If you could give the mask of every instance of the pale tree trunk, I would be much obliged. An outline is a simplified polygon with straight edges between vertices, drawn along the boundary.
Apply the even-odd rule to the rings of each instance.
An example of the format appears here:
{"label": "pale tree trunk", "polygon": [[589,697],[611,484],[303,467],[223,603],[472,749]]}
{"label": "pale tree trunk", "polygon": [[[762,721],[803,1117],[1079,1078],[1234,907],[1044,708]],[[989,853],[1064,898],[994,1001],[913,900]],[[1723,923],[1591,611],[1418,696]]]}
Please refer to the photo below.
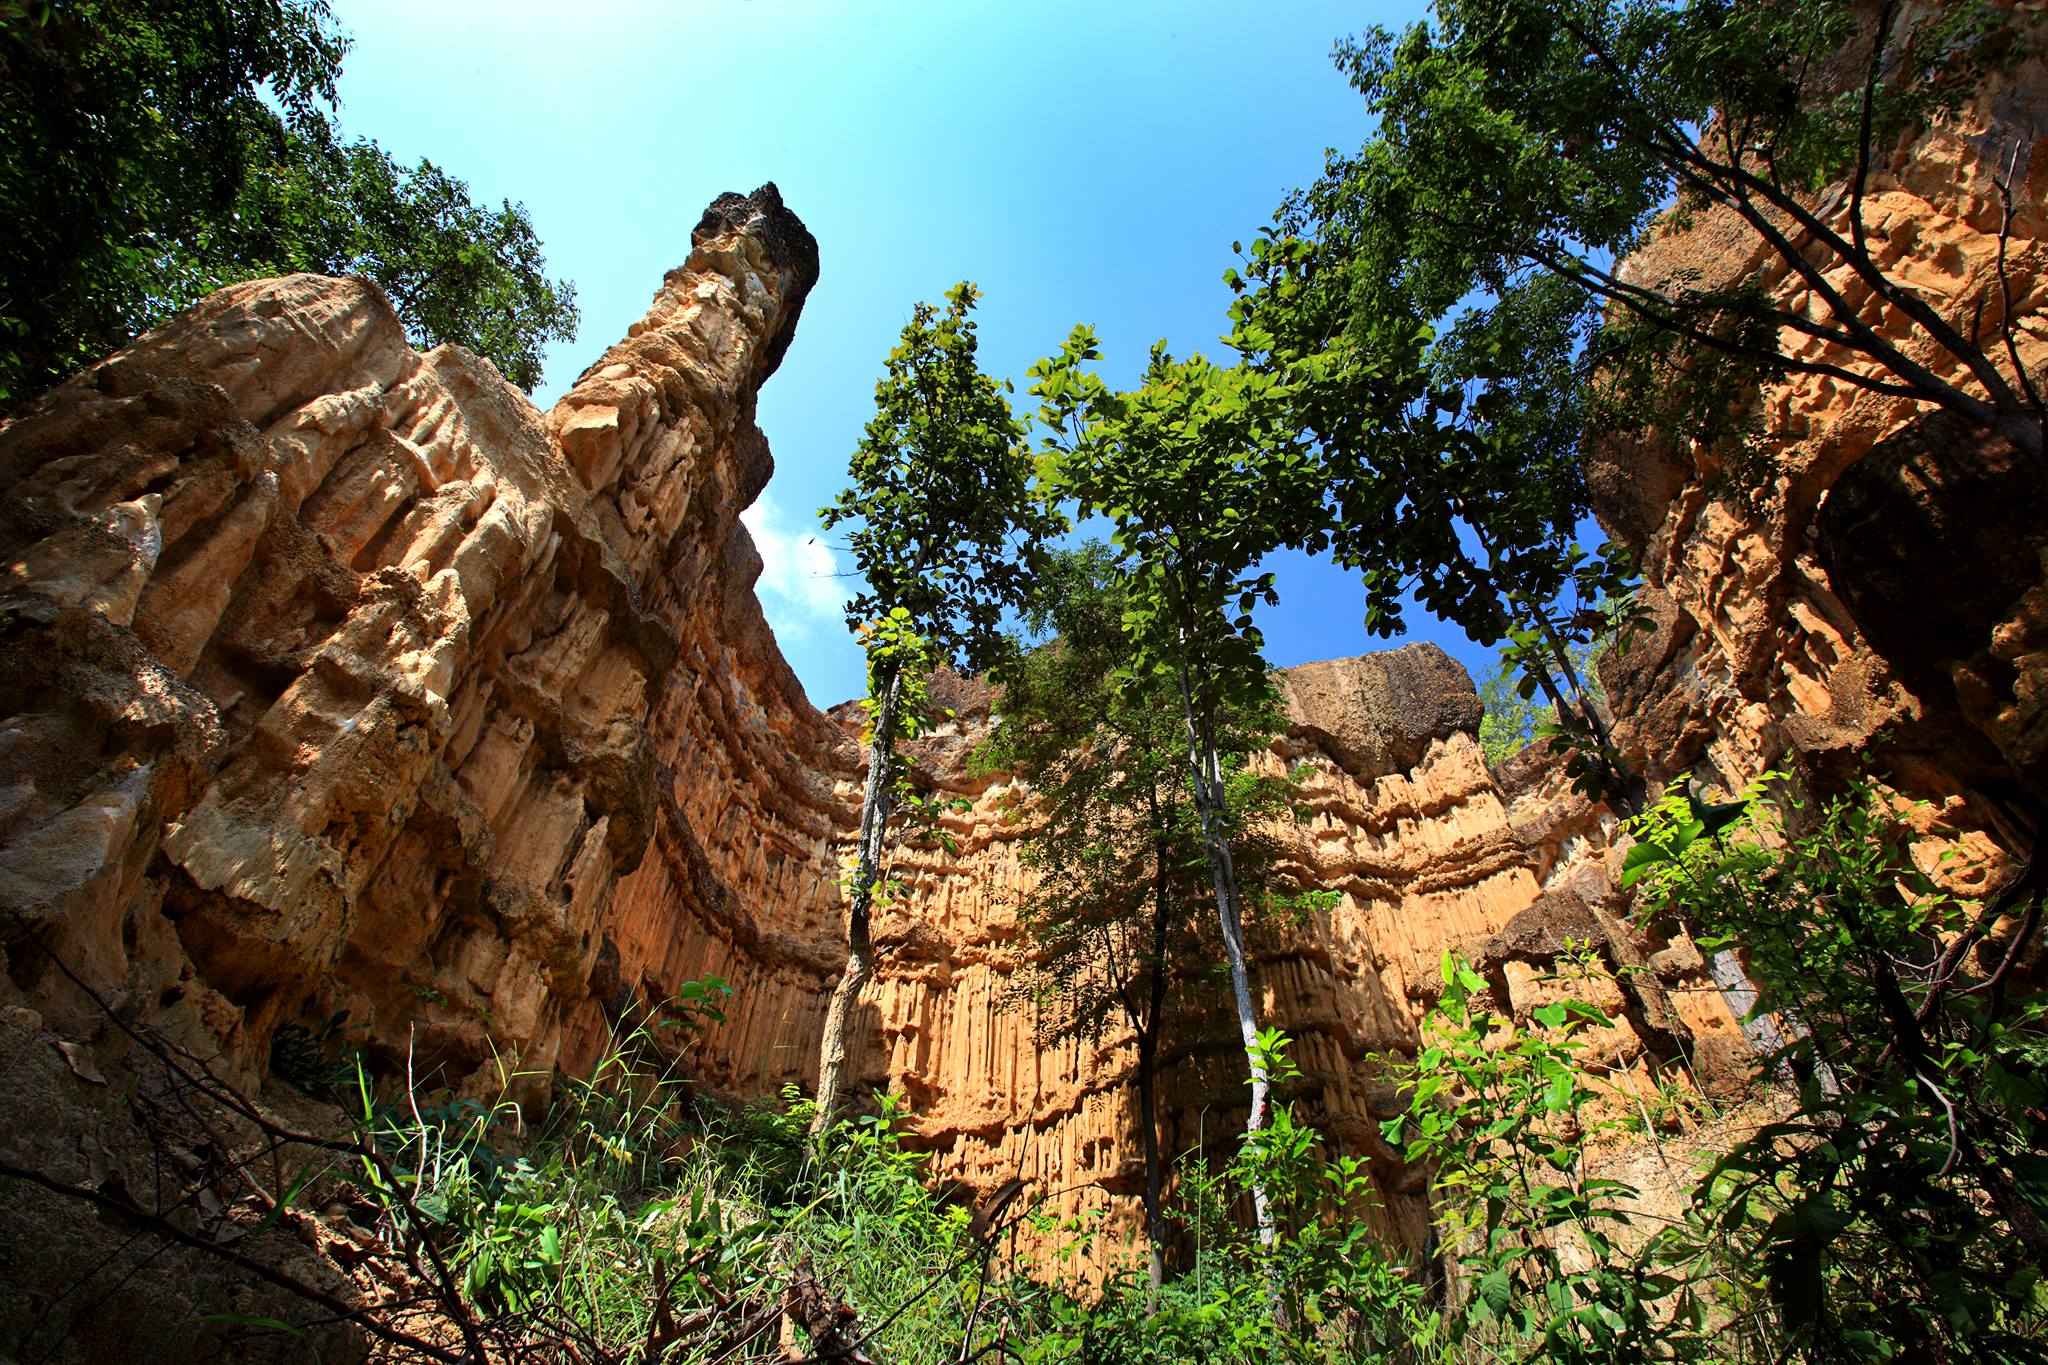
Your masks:
{"label": "pale tree trunk", "polygon": [[[1227,818],[1227,798],[1223,789],[1220,761],[1209,726],[1198,718],[1191,688],[1183,634],[1183,652],[1179,667],[1179,683],[1184,708],[1190,781],[1216,898],[1219,924],[1224,941],[1236,1012],[1251,1074],[1251,1105],[1246,1127],[1248,1140],[1264,1127],[1270,1085],[1266,1068],[1257,1046],[1258,1024],[1249,986],[1241,904],[1232,855],[1222,828]],[[1270,1249],[1275,1239],[1275,1227],[1267,1190],[1262,1180],[1254,1182],[1251,1189],[1257,1234],[1262,1245]]]}
{"label": "pale tree trunk", "polygon": [[847,1052],[847,1027],[859,994],[873,971],[874,959],[870,928],[870,911],[879,874],[893,781],[895,713],[901,682],[900,668],[889,672],[875,714],[857,845],[856,863],[847,896],[847,963],[830,1000],[822,1037],[815,1110],[810,1131],[815,1136],[831,1124],[839,1104]]}

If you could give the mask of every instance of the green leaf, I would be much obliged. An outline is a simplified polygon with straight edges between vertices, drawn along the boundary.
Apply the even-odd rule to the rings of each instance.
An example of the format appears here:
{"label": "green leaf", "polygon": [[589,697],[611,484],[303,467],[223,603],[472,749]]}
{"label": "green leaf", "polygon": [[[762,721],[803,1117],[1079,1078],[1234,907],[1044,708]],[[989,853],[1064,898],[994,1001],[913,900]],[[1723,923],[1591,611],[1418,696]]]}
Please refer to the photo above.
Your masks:
{"label": "green leaf", "polygon": [[1482,1275],[1476,1282],[1474,1288],[1475,1295],[1494,1317],[1503,1319],[1507,1317],[1513,1298],[1513,1280],[1507,1269],[1503,1267],[1497,1267]]}

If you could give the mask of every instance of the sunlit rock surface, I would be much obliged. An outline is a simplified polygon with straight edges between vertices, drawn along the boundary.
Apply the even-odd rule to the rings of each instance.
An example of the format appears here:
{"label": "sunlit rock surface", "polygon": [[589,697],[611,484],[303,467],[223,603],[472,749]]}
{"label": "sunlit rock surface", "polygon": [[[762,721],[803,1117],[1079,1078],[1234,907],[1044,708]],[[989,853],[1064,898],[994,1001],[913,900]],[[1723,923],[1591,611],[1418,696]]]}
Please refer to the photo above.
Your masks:
{"label": "sunlit rock surface", "polygon": [[[375,287],[308,275],[231,287],[69,383],[0,432],[5,636],[0,642],[0,905],[12,993],[50,1029],[111,1047],[110,1023],[54,964],[75,972],[117,1010],[162,1024],[260,1085],[277,1028],[323,1026],[429,1083],[537,1100],[553,1072],[590,1066],[618,1019],[654,1016],[684,982],[711,973],[732,983],[729,1018],[695,1043],[687,1062],[709,1087],[743,1097],[810,1083],[826,997],[841,960],[840,877],[864,771],[853,710],[816,711],[781,658],[750,589],[761,565],[738,518],[772,471],[753,412],[817,273],[816,245],[771,189],[714,203],[647,315],[543,415],[477,358],[453,346],[417,355]],[[1395,1100],[1375,1055],[1410,1053],[1446,947],[1468,951],[1524,1010],[1551,955],[1615,928],[1604,873],[1608,821],[1532,764],[1523,789],[1497,781],[1479,755],[1472,682],[1439,650],[1420,646],[1295,669],[1283,678],[1290,728],[1270,762],[1307,766],[1294,872],[1343,894],[1332,911],[1256,929],[1257,982],[1266,1016],[1297,1035],[1302,1098],[1343,1145],[1373,1154],[1388,1191],[1387,1231],[1419,1244],[1422,1206],[1376,1132]],[[855,1021],[852,1062],[860,1085],[904,1094],[914,1140],[973,1199],[1017,1177],[1068,1214],[1096,1209],[1127,1228],[1142,1181],[1123,1036],[1043,1045],[1035,1009],[1015,992],[1020,827],[1003,813],[1003,782],[967,777],[967,759],[989,720],[985,687],[949,680],[954,722],[916,746],[919,779],[970,800],[950,821],[959,851],[904,850],[905,898],[881,919],[882,968]],[[1166,1151],[1224,1147],[1242,1120],[1242,1058],[1225,1009],[1215,1030],[1168,1052]],[[1652,998],[1609,1044],[1617,1064],[1671,1060],[1696,1048],[1686,1024]]]}
{"label": "sunlit rock surface", "polygon": [[[795,694],[748,591],[756,565],[737,517],[770,474],[753,398],[778,361],[817,269],[815,244],[771,189],[714,203],[645,319],[546,415],[462,348],[414,352],[383,294],[365,283],[300,275],[228,288],[64,386],[0,431],[0,792],[0,912],[13,988],[31,1005],[88,1036],[105,1028],[50,962],[68,964],[120,1008],[175,1021],[254,1078],[279,1023],[346,1014],[345,1034],[460,1076],[496,1053],[543,1084],[604,970],[617,883],[646,857],[676,739],[689,722],[736,748],[761,724],[749,690]],[[793,752],[826,729],[806,710],[775,747]]]}
{"label": "sunlit rock surface", "polygon": [[[1727,469],[1723,451],[1658,444],[1594,449],[1587,464],[1603,525],[1639,554],[1656,630],[1607,674],[1628,744],[1660,781],[1704,766],[1707,778],[1739,786],[1768,765],[1789,764],[1830,782],[1873,756],[1892,785],[1934,805],[1922,818],[1928,830],[1970,856],[1954,867],[1965,890],[1983,890],[2033,844],[2048,794],[2048,526],[2040,515],[2048,473],[2003,442],[1911,401],[1868,392],[1824,376],[1799,376],[1762,394],[1764,426],[1787,437],[1768,447],[1761,469]],[[2048,249],[2041,243],[2048,192],[2048,89],[2036,64],[1994,82],[1954,120],[1882,155],[1868,185],[1863,214],[1874,260],[1966,335],[1975,335],[2010,383],[2016,381],[1997,327],[2010,307],[2019,362],[2037,378],[2048,359]],[[1807,287],[1726,212],[1714,210],[1654,242],[1627,266],[1643,282],[1683,278],[1704,289],[1746,277],[1821,318]],[[1905,353],[1968,390],[1972,381],[1844,266],[1827,278]],[[1799,356],[1869,374],[1873,364],[1821,339],[1804,338]],[[1848,233],[1850,196],[1838,191],[1817,205],[1829,225]],[[1996,182],[2012,174],[2010,221]],[[2003,230],[2006,277],[1998,275]]]}

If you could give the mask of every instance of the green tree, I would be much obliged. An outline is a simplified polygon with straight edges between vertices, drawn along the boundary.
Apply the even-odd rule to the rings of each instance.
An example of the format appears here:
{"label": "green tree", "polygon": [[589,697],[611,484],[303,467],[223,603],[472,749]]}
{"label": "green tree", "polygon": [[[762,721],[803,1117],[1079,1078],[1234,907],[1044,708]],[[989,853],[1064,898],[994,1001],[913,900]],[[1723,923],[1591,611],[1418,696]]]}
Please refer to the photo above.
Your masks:
{"label": "green tree", "polygon": [[[1200,830],[1186,794],[1184,721],[1172,680],[1156,672],[1129,673],[1131,650],[1122,622],[1132,600],[1114,553],[1097,541],[1054,556],[1024,621],[1035,635],[1052,637],[1001,671],[1000,723],[976,756],[981,769],[1013,775],[1023,785],[1013,817],[1029,822],[1020,859],[1038,878],[1019,903],[1019,922],[1034,949],[1018,987],[1041,1007],[1044,1040],[1096,1037],[1120,1019],[1134,1035],[1150,1283],[1155,1296],[1165,1280],[1164,1166],[1158,1132],[1157,1082],[1162,1039],[1204,1023],[1204,1003],[1190,995],[1190,977],[1215,960],[1211,885]],[[1280,845],[1269,830],[1289,817],[1290,782],[1248,771],[1246,758],[1265,749],[1282,724],[1271,689],[1220,713],[1217,727],[1239,880],[1247,900],[1288,897],[1272,876]]]}
{"label": "green tree", "polygon": [[822,1043],[813,1132],[825,1131],[838,1110],[850,1013],[874,967],[870,917],[881,879],[885,837],[892,812],[909,804],[895,747],[923,722],[923,681],[942,663],[978,672],[996,660],[1004,650],[1003,618],[1025,604],[1048,539],[1065,527],[1063,518],[1033,498],[1031,453],[1001,385],[980,370],[972,309],[979,291],[964,282],[948,291],[945,312],[919,302],[876,387],[876,409],[849,463],[850,486],[820,514],[827,529],[847,523],[849,549],[867,587],[847,605],[847,620],[862,635],[868,661],[867,717],[870,757],[847,903],[848,960],[829,1004]]}
{"label": "green tree", "polygon": [[[1245,951],[1244,903],[1232,847],[1233,822],[1223,756],[1223,719],[1232,709],[1254,703],[1271,686],[1251,610],[1258,601],[1276,601],[1272,574],[1258,567],[1269,552],[1284,545],[1321,545],[1323,472],[1290,424],[1287,390],[1272,374],[1245,367],[1223,368],[1200,357],[1177,362],[1157,343],[1139,389],[1117,392],[1086,366],[1100,358],[1093,330],[1079,325],[1059,354],[1031,368],[1046,428],[1048,481],[1056,492],[1109,519],[1127,579],[1129,602],[1123,617],[1134,672],[1168,678],[1180,705],[1187,782],[1209,868],[1237,1016],[1250,1070],[1249,1139],[1266,1122],[1269,1085]],[[1262,1183],[1251,1191],[1260,1239],[1269,1246],[1275,1237],[1271,1202]]]}
{"label": "green tree", "polygon": [[[1807,0],[1756,6],[1716,0],[1437,0],[1433,21],[1340,43],[1336,54],[1378,125],[1358,154],[1331,156],[1323,177],[1284,205],[1275,234],[1342,312],[1435,319],[1478,289],[1498,298],[1533,278],[1562,283],[1611,320],[1598,345],[1608,382],[1605,420],[1718,443],[1753,436],[1758,387],[1785,376],[1808,376],[1944,409],[2041,457],[2048,414],[2035,380],[2021,365],[2010,289],[1980,326],[1949,317],[1943,299],[1910,282],[1913,253],[1887,266],[1899,243],[1874,249],[1865,193],[1889,148],[1955,112],[1994,73],[2040,49],[2042,17],[1984,0],[1937,6]],[[1683,227],[1705,212],[1732,228],[1761,266],[1729,281],[1684,274],[1657,281],[1617,265],[1664,227]],[[1995,188],[2011,228],[2014,165],[1999,165]],[[1797,296],[1758,283],[1781,274],[1798,285]]]}
{"label": "green tree", "polygon": [[1705,949],[1741,948],[1758,989],[1752,1013],[1785,1020],[1787,1042],[1768,1063],[1797,1083],[1790,1112],[1741,1137],[1695,1187],[1689,1226],[1656,1244],[1663,1274],[1710,1275],[1733,1290],[1736,1328],[1758,1358],[1817,1361],[1916,1360],[2047,1361],[2048,1171],[2041,1120],[2048,1093],[2048,1002],[2021,989],[2015,970],[2041,906],[1961,900],[1913,856],[1913,812],[1866,778],[1818,801],[1793,788],[1774,802],[1783,774],[1764,774],[1734,804],[1715,807],[1675,788],[1636,822],[1624,872],[1646,914],[1675,915],[1696,926]]}
{"label": "green tree", "polygon": [[539,242],[523,207],[507,202],[495,210],[472,202],[467,187],[428,160],[405,170],[371,140],[343,141],[334,123],[335,85],[347,47],[324,0],[0,0],[0,207],[11,227],[0,239],[0,404],[15,404],[207,293],[236,280],[301,270],[366,276],[386,288],[416,345],[458,342],[491,359],[509,379],[529,389],[539,381],[543,344],[573,336],[577,319],[572,285],[547,279]]}
{"label": "green tree", "polygon": [[1235,291],[1233,342],[1258,366],[1291,377],[1295,418],[1324,463],[1330,488],[1330,537],[1337,559],[1364,575],[1366,629],[1377,636],[1400,635],[1409,596],[1484,645],[1506,640],[1505,657],[1522,676],[1524,696],[1543,693],[1573,774],[1589,789],[1634,805],[1639,786],[1615,750],[1583,653],[1628,588],[1628,567],[1616,546],[1588,555],[1576,540],[1592,503],[1577,451],[1585,420],[1585,343],[1595,319],[1576,289],[1546,277],[1521,281],[1493,300],[1461,302],[1449,317],[1432,316],[1425,300],[1384,288],[1363,304],[1321,252],[1268,231],[1255,243],[1247,273],[1226,273]]}

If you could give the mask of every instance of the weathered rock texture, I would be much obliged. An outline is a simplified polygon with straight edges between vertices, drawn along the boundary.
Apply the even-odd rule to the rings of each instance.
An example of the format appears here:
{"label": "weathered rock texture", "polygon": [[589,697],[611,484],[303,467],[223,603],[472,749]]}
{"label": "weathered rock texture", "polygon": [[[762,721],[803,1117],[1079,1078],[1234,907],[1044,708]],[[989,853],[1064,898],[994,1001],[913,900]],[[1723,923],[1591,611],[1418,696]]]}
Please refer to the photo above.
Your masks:
{"label": "weathered rock texture", "polygon": [[[779,838],[808,843],[811,869],[829,866],[832,726],[803,703],[749,591],[760,566],[737,517],[770,477],[770,455],[753,419],[756,392],[782,357],[818,268],[816,244],[771,188],[714,202],[644,318],[544,416],[483,361],[456,346],[415,354],[383,293],[362,282],[300,276],[230,287],[57,390],[0,430],[0,921],[11,1029],[65,1045],[80,1094],[128,1061],[132,1025],[152,1024],[246,1087],[259,1084],[279,1025],[343,1017],[343,1034],[427,1081],[538,1095],[559,1061],[589,1054],[606,1008],[623,1004],[622,969],[655,980],[667,934],[618,884],[645,860],[684,871],[691,904],[716,915],[734,881],[751,897],[778,893],[768,865]],[[25,1088],[2,1100],[6,1153],[43,1169],[52,1111]],[[784,885],[794,961],[822,931],[831,885],[806,875]],[[27,1247],[79,1211],[9,1201],[7,1243]],[[107,1147],[147,1150],[140,1116],[102,1101],[89,1122]],[[89,1152],[58,1132],[55,1179],[99,1180]]]}
{"label": "weathered rock texture", "polygon": [[[771,459],[752,414],[817,273],[816,245],[771,189],[714,203],[647,315],[545,415],[459,348],[417,355],[373,286],[306,277],[236,286],[83,374],[0,432],[0,927],[16,1036],[75,1041],[112,1067],[124,1038],[101,1008],[156,1022],[257,1085],[277,1027],[345,1015],[345,1034],[437,1081],[495,1091],[505,1067],[535,1096],[551,1069],[587,1066],[615,1021],[710,973],[735,986],[731,1015],[692,1054],[707,1084],[748,1096],[811,1080],[826,994],[841,960],[838,878],[864,766],[850,712],[818,713],[782,661],[750,590],[760,565],[737,516],[767,482]],[[1711,451],[1601,451],[1592,470],[1611,530],[1641,549],[1659,632],[1612,676],[1626,736],[1661,779],[1704,759],[1735,781],[1787,748],[1825,770],[1896,728],[1895,781],[1947,800],[1933,820],[1983,847],[2018,847],[2048,761],[2042,529],[2027,517],[2040,479],[2009,453],[1887,401],[1806,383],[1766,396],[1774,420],[1795,432],[1764,499],[1721,494]],[[1256,983],[1266,1017],[1295,1033],[1310,1114],[1340,1143],[1374,1158],[1391,1236],[1421,1241],[1419,1190],[1376,1136],[1395,1099],[1372,1056],[1411,1050],[1446,947],[1465,950],[1517,1012],[1546,1000],[1552,959],[1587,941],[1628,974],[1596,1056],[1627,1083],[1678,1063],[1712,1086],[1742,1075],[1744,1048],[1689,942],[1646,941],[1621,925],[1608,841],[1614,823],[1533,758],[1488,771],[1470,679],[1438,651],[1417,646],[1284,674],[1289,726],[1270,760],[1309,772],[1290,863],[1304,880],[1342,893],[1334,909],[1256,931]],[[968,799],[950,820],[958,851],[902,850],[907,896],[877,927],[883,963],[852,1030],[855,1085],[904,1093],[915,1139],[972,1198],[1013,1179],[1128,1228],[1141,1179],[1123,1036],[1041,1046],[1032,1008],[1012,992],[1024,874],[1003,783],[966,776],[989,699],[955,682],[955,722],[918,746],[920,780]],[[1988,294],[1997,223],[1986,158],[2047,126],[2039,85],[1995,90],[1975,124],[1929,137],[1873,188],[1869,218],[1889,260],[1961,316]],[[1167,1055],[1165,1150],[1184,1151],[1235,1131],[1242,1089],[1236,1039],[1224,1027]],[[1709,218],[1633,267],[1751,269],[1727,227]],[[2011,253],[2016,311],[2042,304],[2038,168]],[[91,1084],[67,1064],[37,1084]]]}
{"label": "weathered rock texture", "polygon": [[[415,354],[383,294],[366,283],[302,276],[233,286],[71,381],[0,433],[0,714],[0,920],[11,978],[26,1001],[81,1032],[97,1026],[51,966],[59,959],[127,1010],[173,1010],[246,1071],[258,1067],[279,1021],[347,1012],[349,1031],[385,1049],[471,1066],[496,1049],[543,1076],[617,956],[605,937],[618,881],[641,863],[664,806],[666,757],[690,748],[742,753],[763,724],[751,690],[796,695],[748,592],[757,564],[736,518],[769,477],[769,452],[753,421],[754,394],[778,362],[817,270],[816,245],[771,189],[714,203],[646,316],[544,417],[481,360],[456,346]],[[699,786],[764,804],[790,788],[780,771],[721,774]],[[781,716],[771,764],[826,730],[814,717]],[[710,829],[724,807],[693,812]]]}
{"label": "weathered rock texture", "polygon": [[[1801,377],[1760,395],[1764,429],[1776,434],[1764,472],[1729,478],[1719,451],[1658,444],[1592,451],[1588,465],[1603,525],[1639,554],[1656,631],[1607,675],[1629,744],[1659,781],[1704,764],[1734,786],[1783,761],[1831,781],[1870,754],[1898,789],[1933,802],[1928,829],[1982,857],[1968,880],[1980,887],[2004,874],[1999,850],[2026,852],[2048,797],[2048,531],[2039,515],[2048,478],[2007,444],[1923,407],[1821,378]],[[1875,259],[2006,366],[1996,329],[2009,295],[2022,364],[2037,375],[2048,358],[2048,247],[2041,241],[2048,190],[2048,87],[2037,64],[1995,81],[1957,118],[1888,153],[1869,182],[1864,214]],[[1629,269],[1646,282],[1686,275],[1703,287],[1752,278],[1796,308],[1808,304],[1803,284],[1728,215],[1711,211],[1632,258]],[[1865,308],[1891,340],[1953,381],[1962,374],[1893,308]],[[2014,172],[2006,293],[1997,279],[2002,208],[1994,179]],[[1814,338],[1802,355],[1868,373],[1872,364]],[[1870,303],[1870,290],[1844,267],[1829,277],[1854,305]],[[1824,217],[1847,233],[1848,195],[1823,200]]]}
{"label": "weathered rock texture", "polygon": [[[838,874],[857,810],[861,755],[851,715],[813,709],[780,657],[750,590],[760,565],[737,517],[767,481],[771,457],[752,416],[817,272],[816,245],[771,189],[715,202],[645,317],[544,416],[463,350],[412,353],[385,299],[367,284],[302,277],[233,287],[68,384],[0,432],[0,917],[13,1035],[78,1041],[111,1066],[125,1037],[65,974],[73,971],[125,1019],[152,1019],[254,1085],[278,1026],[345,1015],[347,1035],[437,1081],[496,1091],[500,1056],[536,1094],[550,1069],[587,1066],[616,1020],[709,973],[733,983],[731,1016],[691,1054],[708,1085],[748,1096],[811,1080],[826,994],[841,961]],[[1737,780],[1788,746],[1817,764],[1857,754],[1886,723],[1904,732],[1903,784],[1956,795],[1936,816],[1960,834],[2010,847],[2048,752],[2040,527],[2026,520],[2036,472],[1882,400],[1793,385],[1767,402],[1805,435],[1782,455],[1775,494],[1752,505],[1718,493],[1710,452],[1605,451],[1593,470],[1610,527],[1642,550],[1659,633],[1612,677],[1627,735],[1660,779],[1706,758]],[[1690,942],[1645,941],[1623,928],[1611,878],[1611,820],[1533,758],[1488,771],[1471,681],[1439,651],[1419,645],[1284,674],[1289,727],[1269,760],[1309,771],[1292,866],[1341,900],[1303,922],[1260,925],[1254,946],[1264,1014],[1297,1036],[1302,1099],[1334,1139],[1374,1158],[1391,1236],[1421,1241],[1419,1190],[1376,1136],[1395,1099],[1372,1056],[1411,1050],[1446,947],[1465,950],[1517,1012],[1547,1000],[1552,959],[1585,941],[1629,973],[1595,1057],[1629,1085],[1658,1065],[1688,1065],[1711,1087],[1743,1073],[1743,1047]],[[1021,959],[1014,904],[1026,884],[1002,783],[966,776],[988,698],[956,682],[955,721],[918,747],[919,779],[968,799],[950,821],[959,851],[902,850],[907,897],[877,925],[883,962],[853,1027],[853,1082],[906,1095],[915,1139],[972,1198],[1020,1177],[1060,1207],[1130,1225],[1141,1177],[1122,1036],[1041,1047],[1032,1010],[1008,988]],[[1965,313],[1985,294],[1993,230],[1985,156],[2044,125],[2039,85],[1995,91],[1980,126],[1931,137],[1873,195],[1870,219],[1901,269]],[[1227,1027],[1167,1056],[1165,1150],[1184,1151],[1238,1128],[1242,1061]],[[1636,267],[1747,263],[1711,219]],[[2038,167],[2013,257],[2019,308],[2041,306]]]}
{"label": "weathered rock texture", "polygon": [[[588,1066],[620,1017],[658,1008],[688,979],[716,973],[735,987],[730,1017],[692,1055],[707,1085],[748,1096],[811,1080],[826,996],[842,957],[838,878],[864,769],[851,713],[818,713],[785,667],[750,589],[761,566],[738,519],[772,468],[752,413],[817,273],[816,245],[771,189],[714,203],[647,315],[545,415],[460,348],[415,354],[374,286],[305,276],[234,286],[73,380],[0,432],[0,932],[18,1027],[84,1043],[111,1067],[127,1044],[105,1011],[160,1025],[253,1086],[279,1027],[342,1018],[341,1033],[424,1082],[537,1097],[552,1069]],[[1271,760],[1311,769],[1295,870],[1343,899],[1305,924],[1264,926],[1255,948],[1265,1014],[1299,1036],[1304,1096],[1335,1138],[1380,1162],[1389,1232],[1419,1243],[1420,1206],[1375,1131],[1393,1099],[1370,1056],[1410,1051],[1445,947],[1463,947],[1526,1009],[1553,954],[1612,931],[1604,816],[1550,789],[1505,790],[1481,761],[1471,680],[1438,650],[1413,648],[1296,669],[1284,677],[1291,727]],[[1064,1209],[1131,1218],[1141,1178],[1123,1037],[1040,1047],[1033,1011],[1008,988],[1021,954],[1013,910],[1025,880],[1000,785],[964,776],[988,715],[985,689],[954,681],[955,722],[917,746],[921,779],[971,800],[952,820],[960,851],[904,850],[899,868],[912,893],[879,927],[883,966],[854,1023],[855,1081],[907,1096],[915,1138],[972,1198],[1020,1176]],[[1237,1128],[1242,1056],[1228,1031],[1183,1041],[1167,1062],[1168,1152]],[[1726,1020],[1682,1017],[1646,988],[1609,1044],[1616,1065],[1693,1055]]]}
{"label": "weathered rock texture", "polygon": [[[1396,1099],[1375,1054],[1412,1054],[1446,948],[1463,950],[1496,982],[1502,1002],[1523,1013],[1542,1002],[1553,960],[1573,943],[1594,945],[1614,967],[1643,964],[1666,944],[1639,941],[1621,927],[1606,868],[1611,816],[1566,793],[1550,767],[1528,763],[1508,788],[1489,771],[1475,740],[1479,703],[1465,671],[1432,645],[1300,667],[1281,674],[1290,725],[1269,762],[1309,768],[1291,866],[1303,883],[1340,891],[1339,905],[1300,924],[1267,924],[1254,930],[1255,982],[1265,1016],[1297,1037],[1298,1096],[1335,1141],[1373,1157],[1387,1203],[1379,1215],[1386,1233],[1418,1247],[1424,1234],[1420,1189],[1377,1136]],[[956,718],[915,747],[917,779],[971,803],[945,819],[957,849],[902,847],[891,869],[908,891],[875,925],[881,966],[851,1030],[849,1065],[855,1092],[891,1088],[908,1099],[910,1141],[932,1153],[934,1174],[980,1199],[1016,1178],[1066,1216],[1094,1213],[1120,1234],[1134,1233],[1144,1170],[1131,1092],[1132,1039],[1120,1033],[1041,1046],[1036,1008],[1010,988],[1029,946],[1018,939],[1015,904],[1028,886],[1005,782],[968,778],[966,758],[989,723],[986,689],[955,679],[938,699]],[[710,1084],[754,1095],[813,1080],[825,997],[839,968],[835,853],[849,840],[862,774],[853,708],[843,707],[839,744],[811,752],[830,759],[828,791],[781,756],[777,774],[805,799],[771,805],[757,788],[732,797],[730,768],[683,769],[679,758],[707,747],[691,731],[659,732],[660,761],[673,764],[651,854],[614,901],[622,993],[650,1004],[697,974],[723,975],[737,988],[732,1015],[694,1054]],[[1744,1074],[1739,1031],[1706,984],[1699,955],[1682,942],[1656,964],[1682,992],[1669,995],[1655,969],[1609,1001],[1622,1021],[1598,1046],[1625,1084],[1649,1084],[1654,1066],[1695,1064],[1710,1081],[1733,1082]],[[1220,998],[1213,1033],[1169,1041],[1163,1083],[1164,1151],[1224,1150],[1243,1124],[1243,1054]],[[1130,1240],[1106,1236],[1096,1255],[1120,1261]]]}

